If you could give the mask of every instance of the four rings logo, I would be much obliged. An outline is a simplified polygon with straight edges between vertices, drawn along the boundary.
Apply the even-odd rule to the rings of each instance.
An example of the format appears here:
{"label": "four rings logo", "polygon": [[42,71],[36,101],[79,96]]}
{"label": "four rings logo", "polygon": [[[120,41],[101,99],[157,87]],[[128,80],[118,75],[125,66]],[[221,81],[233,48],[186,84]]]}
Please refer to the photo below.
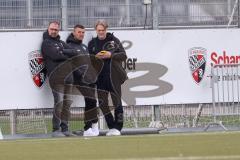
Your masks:
{"label": "four rings logo", "polygon": [[197,84],[199,84],[203,78],[205,72],[206,64],[206,49],[199,47],[195,47],[190,49],[189,48],[188,58],[190,66],[190,69],[192,77]]}
{"label": "four rings logo", "polygon": [[43,62],[43,58],[39,50],[35,50],[37,51],[31,51],[33,52],[29,53],[28,58],[30,68],[32,79],[34,83],[37,87],[41,88],[41,87],[44,83],[46,79],[46,70],[45,66]]}

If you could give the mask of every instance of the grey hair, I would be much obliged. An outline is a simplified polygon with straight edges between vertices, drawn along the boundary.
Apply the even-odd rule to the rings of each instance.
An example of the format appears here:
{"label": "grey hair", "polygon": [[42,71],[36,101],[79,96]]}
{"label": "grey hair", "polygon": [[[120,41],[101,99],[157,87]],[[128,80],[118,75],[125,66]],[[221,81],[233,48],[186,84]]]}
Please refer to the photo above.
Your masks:
{"label": "grey hair", "polygon": [[102,25],[106,30],[108,28],[108,24],[105,20],[101,19],[99,20],[97,20],[95,24],[95,29],[96,29],[98,25]]}

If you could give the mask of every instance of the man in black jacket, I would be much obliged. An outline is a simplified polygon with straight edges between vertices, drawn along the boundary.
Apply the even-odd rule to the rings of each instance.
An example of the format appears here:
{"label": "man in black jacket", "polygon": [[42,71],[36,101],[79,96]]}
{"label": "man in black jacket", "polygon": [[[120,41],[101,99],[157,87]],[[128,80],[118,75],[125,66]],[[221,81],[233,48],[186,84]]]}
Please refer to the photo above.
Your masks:
{"label": "man in black jacket", "polygon": [[[68,123],[70,116],[70,106],[72,101],[67,99],[67,94],[71,93],[71,87],[69,87],[64,84],[64,80],[67,74],[71,72],[71,67],[70,62],[68,62],[70,58],[78,54],[79,51],[71,49],[65,42],[61,41],[59,35],[60,25],[57,21],[50,22],[47,31],[43,33],[43,40],[41,48],[45,64],[47,70],[47,74],[49,78],[49,83],[52,90],[53,95],[54,99],[54,106],[52,124],[53,129],[52,136],[55,137],[70,136],[74,136],[69,130]],[[64,95],[62,98],[62,94]]]}
{"label": "man in black jacket", "polygon": [[[73,72],[73,81],[70,80],[69,83],[75,85],[84,97],[85,104],[84,121],[85,124],[84,129],[83,136],[98,136],[99,134],[98,124],[97,111],[95,93],[95,84],[89,84],[83,81],[83,76],[86,70],[92,67],[90,57],[88,53],[87,46],[82,43],[85,33],[85,27],[79,24],[74,26],[74,30],[73,31],[68,37],[66,41],[69,46],[75,49],[81,50],[80,51],[78,55],[79,56],[81,56],[82,62],[78,63],[79,67],[78,69]],[[92,76],[96,74],[91,72]]]}
{"label": "man in black jacket", "polygon": [[[127,59],[126,53],[123,47],[118,38],[117,38],[112,34],[107,32],[108,24],[103,20],[98,20],[96,23],[95,28],[97,35],[97,37],[91,40],[88,45],[89,53],[95,56],[97,60],[102,60],[104,64],[102,69],[98,77],[97,84],[97,91],[98,95],[99,105],[105,117],[109,130],[106,135],[109,136],[121,135],[121,130],[123,126],[123,107],[121,101],[121,86],[127,78],[126,73],[122,66],[122,62]],[[114,107],[114,116],[113,116],[109,107],[108,98],[109,93],[110,93]]]}

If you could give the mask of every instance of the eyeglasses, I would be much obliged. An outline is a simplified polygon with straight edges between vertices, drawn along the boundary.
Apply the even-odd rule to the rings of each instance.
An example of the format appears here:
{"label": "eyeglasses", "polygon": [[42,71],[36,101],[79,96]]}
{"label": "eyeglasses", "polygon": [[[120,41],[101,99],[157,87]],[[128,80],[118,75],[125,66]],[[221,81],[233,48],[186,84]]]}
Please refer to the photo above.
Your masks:
{"label": "eyeglasses", "polygon": [[59,29],[51,28],[50,29],[50,30],[55,31],[59,31]]}

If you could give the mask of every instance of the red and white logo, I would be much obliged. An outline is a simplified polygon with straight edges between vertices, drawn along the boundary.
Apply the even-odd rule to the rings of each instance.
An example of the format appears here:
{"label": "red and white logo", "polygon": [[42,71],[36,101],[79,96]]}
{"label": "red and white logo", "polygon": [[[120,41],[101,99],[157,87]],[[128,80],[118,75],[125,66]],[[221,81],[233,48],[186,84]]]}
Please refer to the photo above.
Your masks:
{"label": "red and white logo", "polygon": [[29,53],[28,59],[31,73],[32,79],[35,85],[39,88],[41,88],[44,83],[46,79],[46,70],[45,66],[43,62],[43,58],[41,52],[38,50],[34,51],[31,51],[33,52]]}
{"label": "red and white logo", "polygon": [[192,77],[197,84],[199,84],[202,80],[203,79],[206,67],[206,60],[207,50],[204,48],[199,47],[195,47],[190,49],[189,50],[188,59],[189,61],[190,69]]}

